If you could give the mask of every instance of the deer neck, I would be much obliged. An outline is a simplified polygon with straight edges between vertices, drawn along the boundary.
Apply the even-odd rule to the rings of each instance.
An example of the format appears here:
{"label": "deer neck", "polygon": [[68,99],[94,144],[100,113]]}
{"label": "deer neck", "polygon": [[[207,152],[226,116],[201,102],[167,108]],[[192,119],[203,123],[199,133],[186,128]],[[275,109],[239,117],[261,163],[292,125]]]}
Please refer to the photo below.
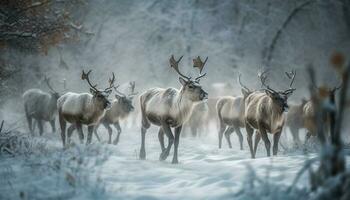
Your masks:
{"label": "deer neck", "polygon": [[179,116],[182,121],[183,122],[187,121],[192,112],[193,108],[196,103],[191,100],[185,95],[184,94],[182,89],[181,89],[176,99],[177,99],[175,106],[175,110],[176,110]]}
{"label": "deer neck", "polygon": [[104,108],[101,102],[99,102],[96,98],[92,97],[89,103],[88,107],[91,113],[91,115],[94,115],[98,113],[102,113],[104,112]]}

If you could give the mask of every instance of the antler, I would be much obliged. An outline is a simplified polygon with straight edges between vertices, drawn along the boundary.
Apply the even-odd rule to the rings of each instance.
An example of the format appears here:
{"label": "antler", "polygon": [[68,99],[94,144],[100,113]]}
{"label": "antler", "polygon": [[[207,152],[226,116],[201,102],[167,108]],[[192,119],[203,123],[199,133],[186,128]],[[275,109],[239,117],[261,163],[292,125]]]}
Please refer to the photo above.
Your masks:
{"label": "antler", "polygon": [[136,92],[135,91],[135,81],[130,81],[132,82],[129,82],[131,93],[128,95],[135,95],[138,93]]}
{"label": "antler", "polygon": [[179,63],[183,57],[182,55],[177,61],[176,61],[173,55],[172,55],[169,61],[170,63],[170,67],[171,67],[182,77],[188,80],[192,79],[191,78],[191,77],[186,76],[179,71],[178,65]]}
{"label": "antler", "polygon": [[241,87],[248,91],[250,91],[250,89],[242,84],[241,79],[241,74],[239,74],[238,79],[238,81]]}
{"label": "antler", "polygon": [[208,58],[207,56],[204,62],[203,63],[200,57],[199,55],[196,59],[193,59],[193,67],[195,68],[197,67],[200,71],[200,72],[199,76],[194,79],[196,80],[194,81],[199,82],[200,79],[206,75],[206,73],[202,74],[202,71],[208,59]]}
{"label": "antler", "polygon": [[44,79],[45,82],[50,90],[56,93],[58,92],[54,90],[50,83],[50,78],[49,78],[45,76]]}
{"label": "antler", "polygon": [[126,95],[118,90],[117,88],[120,86],[118,85],[113,87],[118,96],[120,96],[125,97]]}
{"label": "antler", "polygon": [[90,70],[86,73],[85,74],[84,70],[82,70],[82,74],[81,78],[82,80],[86,80],[90,86],[93,90],[98,91],[97,87],[96,89],[97,85],[98,84],[92,85],[89,78],[89,74],[90,74],[92,70]]}
{"label": "antler", "polygon": [[193,67],[196,68],[196,67],[199,68],[200,72],[201,75],[202,71],[202,70],[208,59],[208,58],[207,56],[204,62],[203,63],[200,57],[199,55],[196,59],[193,59]]}
{"label": "antler", "polygon": [[271,92],[276,93],[277,93],[276,91],[269,87],[269,86],[266,82],[268,77],[267,76],[266,74],[268,73],[268,70],[266,70],[258,74],[258,76],[260,79],[262,86],[267,87],[265,88]]}
{"label": "antler", "polygon": [[295,91],[297,89],[293,88],[292,89],[292,85],[293,85],[296,74],[296,70],[292,70],[291,72],[285,72],[286,76],[290,79],[291,79],[291,81],[289,87],[291,87],[282,93],[289,94]]}
{"label": "antler", "polygon": [[105,91],[110,90],[114,87],[115,77],[114,73],[112,71],[112,78],[109,78],[109,82],[108,80],[109,84],[109,87],[106,88]]}

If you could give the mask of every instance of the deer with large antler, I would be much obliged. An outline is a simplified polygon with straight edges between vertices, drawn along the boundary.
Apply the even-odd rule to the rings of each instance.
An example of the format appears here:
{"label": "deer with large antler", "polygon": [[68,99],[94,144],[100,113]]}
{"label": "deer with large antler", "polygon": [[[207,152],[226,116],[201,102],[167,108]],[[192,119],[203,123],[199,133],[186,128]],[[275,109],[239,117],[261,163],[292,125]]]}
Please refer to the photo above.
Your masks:
{"label": "deer with large antler", "polygon": [[[294,71],[285,74],[291,81],[289,85],[289,89],[282,91],[277,91],[271,88],[266,82],[267,78],[266,71],[258,75],[264,88],[263,90],[253,92],[246,98],[245,103],[245,112],[244,116],[245,120],[245,124],[247,135],[247,139],[251,154],[251,158],[255,158],[257,146],[261,138],[263,139],[267,153],[267,157],[271,155],[270,150],[271,144],[268,138],[267,133],[273,134],[273,155],[277,155],[278,148],[278,144],[281,133],[284,123],[284,113],[288,108],[287,102],[288,98],[295,90],[295,88],[291,88],[295,78],[296,72]],[[253,147],[252,137],[254,132],[254,128],[257,132],[255,138],[254,150]]]}
{"label": "deer with large antler", "polygon": [[233,97],[235,96],[228,96],[220,97],[216,105],[216,109],[219,120],[219,134],[218,132],[219,140],[219,148],[223,147],[222,146],[222,139],[224,134],[230,149],[232,146],[230,138],[230,135],[235,131],[239,139],[240,145],[240,149],[243,150],[243,136],[240,129],[245,127],[244,115],[245,107],[245,100],[248,95],[253,92],[249,88],[243,85],[241,81],[241,74],[239,74],[238,81],[241,87],[241,91],[244,96]]}
{"label": "deer with large antler", "polygon": [[[165,160],[168,156],[171,148],[174,142],[174,153],[172,162],[173,164],[178,163],[178,158],[177,154],[178,152],[179,138],[183,125],[188,119],[191,114],[194,105],[206,99],[208,95],[202,88],[199,82],[201,78],[207,75],[201,73],[204,66],[208,58],[203,63],[200,57],[194,58],[194,67],[199,68],[200,72],[199,76],[194,79],[180,72],[178,65],[182,58],[182,56],[176,61],[173,55],[170,59],[170,65],[179,75],[179,81],[182,86],[179,90],[174,88],[153,88],[146,91],[140,95],[140,101],[142,117],[141,140],[140,159],[146,159],[145,142],[145,138],[147,130],[151,124],[153,124],[160,127],[158,134],[159,141],[161,146],[162,153],[160,155],[160,160]],[[168,144],[166,149],[164,145],[164,133],[168,139]],[[171,128],[174,128],[174,136],[171,129]]]}
{"label": "deer with large antler", "polygon": [[45,92],[39,89],[30,89],[23,93],[23,97],[24,103],[25,113],[29,128],[30,132],[33,134],[34,130],[33,123],[33,119],[37,121],[37,123],[39,130],[39,134],[42,135],[43,133],[43,122],[45,121],[50,122],[53,132],[57,131],[56,130],[55,123],[55,117],[57,113],[57,100],[60,96],[58,92],[54,90],[50,83],[50,79],[45,76],[44,81],[50,90],[50,92]]}
{"label": "deer with large antler", "polygon": [[[137,95],[137,92],[135,92],[135,82],[130,82],[130,93],[126,95],[117,89],[117,87],[114,87],[116,94],[115,93],[115,98],[112,102],[111,109],[107,110],[104,116],[100,121],[100,125],[101,124],[107,129],[109,134],[109,138],[108,142],[110,145],[112,138],[112,129],[110,126],[112,123],[117,130],[117,136],[113,142],[115,145],[119,142],[119,138],[121,133],[120,120],[122,120],[128,117],[131,112],[134,111],[134,106],[132,105],[132,101],[135,95]],[[99,139],[97,131],[97,130],[99,126],[98,124],[95,129],[95,134],[98,139]]]}
{"label": "deer with large antler", "polygon": [[100,120],[104,116],[106,109],[109,109],[111,104],[108,98],[114,86],[115,77],[113,72],[111,80],[109,78],[109,85],[106,89],[102,90],[98,89],[97,86],[92,84],[89,77],[91,70],[86,73],[83,70],[81,78],[86,81],[90,87],[90,93],[77,93],[69,92],[62,96],[58,99],[57,104],[59,116],[59,120],[61,128],[61,137],[64,148],[66,145],[66,125],[68,121],[71,124],[67,131],[67,138],[69,143],[70,138],[74,130],[77,129],[79,134],[80,141],[83,142],[84,137],[82,127],[82,125],[87,125],[88,129],[87,144],[91,143],[92,135],[95,126]]}

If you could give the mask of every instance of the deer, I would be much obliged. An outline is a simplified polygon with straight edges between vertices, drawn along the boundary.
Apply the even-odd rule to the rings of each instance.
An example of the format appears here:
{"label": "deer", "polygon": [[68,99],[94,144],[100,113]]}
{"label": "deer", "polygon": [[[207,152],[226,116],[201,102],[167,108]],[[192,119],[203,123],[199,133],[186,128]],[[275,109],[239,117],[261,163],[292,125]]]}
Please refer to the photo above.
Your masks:
{"label": "deer", "polygon": [[299,130],[303,128],[304,128],[303,112],[304,106],[309,102],[304,97],[299,104],[295,104],[289,105],[289,108],[286,117],[285,126],[284,130],[286,130],[288,127],[290,131],[293,138],[294,145],[299,146],[301,145],[301,141],[299,135]]}
{"label": "deer", "polygon": [[[254,159],[256,154],[257,146],[261,138],[263,139],[267,153],[267,156],[271,156],[270,150],[271,144],[268,138],[267,133],[271,133],[273,136],[273,155],[277,155],[278,149],[278,144],[281,134],[282,129],[285,121],[284,113],[288,108],[287,102],[288,98],[296,89],[292,87],[296,75],[296,71],[292,70],[292,72],[286,72],[287,77],[291,80],[289,85],[289,89],[282,91],[277,91],[273,89],[266,83],[267,77],[266,75],[267,71],[265,71],[259,75],[260,80],[264,89],[252,92],[253,93],[249,94],[245,101],[245,111],[244,115],[245,121],[245,126],[247,134],[247,140],[250,150],[252,159]],[[252,137],[255,129],[256,131],[254,149],[253,147]]]}
{"label": "deer", "polygon": [[[316,128],[317,128],[316,124],[315,109],[312,101],[310,100],[303,106],[302,115],[303,124],[307,131],[305,139],[305,145],[309,140],[312,136],[316,136]],[[318,88],[315,86],[318,90],[324,90],[325,94],[326,94],[329,101],[334,105],[335,105],[335,93],[342,87],[342,83],[341,83],[336,86],[332,88]],[[334,129],[334,127],[331,127],[327,124],[335,124],[334,119],[333,119],[329,116],[325,116],[323,120],[324,120],[324,124],[326,129]]]}
{"label": "deer", "polygon": [[[177,61],[172,54],[169,61],[171,66],[179,76],[179,81],[182,85],[180,89],[170,88],[153,88],[149,89],[140,95],[140,104],[142,117],[141,138],[141,145],[139,157],[142,161],[146,158],[145,143],[146,130],[150,128],[151,124],[160,127],[158,133],[158,137],[162,151],[159,158],[162,161],[168,157],[172,145],[174,144],[174,152],[172,161],[172,165],[178,163],[178,153],[179,137],[184,123],[188,120],[195,105],[206,100],[208,97],[208,93],[203,90],[199,80],[204,77],[206,73],[202,74],[202,70],[208,59],[208,56],[203,63],[199,56],[195,59],[193,59],[194,67],[199,68],[200,72],[198,76],[194,79],[181,73],[178,65],[183,57],[182,55]],[[166,149],[164,145],[164,133],[168,139],[168,144]],[[171,129],[171,128],[174,128],[174,136]]]}
{"label": "deer", "polygon": [[243,150],[243,136],[240,129],[245,127],[244,115],[245,107],[245,100],[248,95],[253,92],[249,88],[243,85],[241,81],[241,74],[238,75],[238,81],[241,87],[241,91],[244,96],[228,96],[220,97],[216,104],[216,108],[217,114],[219,121],[219,130],[218,134],[219,140],[219,148],[223,147],[222,146],[222,139],[224,134],[230,149],[232,146],[230,138],[230,135],[234,132],[236,133],[239,139],[240,145],[240,150]]}
{"label": "deer", "polygon": [[[97,84],[93,85],[90,80],[89,76],[92,70],[90,70],[86,73],[83,69],[81,79],[86,81],[90,88],[90,93],[77,93],[69,92],[63,95],[58,99],[57,104],[59,116],[59,121],[61,129],[61,136],[62,142],[64,149],[66,146],[66,137],[69,144],[70,138],[74,130],[77,129],[78,130],[80,142],[83,143],[84,137],[82,125],[87,125],[88,127],[87,145],[91,143],[92,135],[94,129],[104,115],[106,110],[110,109],[111,103],[108,98],[111,93],[114,86],[115,76],[112,72],[112,78],[109,79],[109,85],[106,89],[102,90],[97,88]],[[66,126],[67,122],[71,124],[68,128],[66,136]]]}
{"label": "deer", "polygon": [[209,108],[207,102],[201,102],[194,106],[193,110],[189,119],[186,124],[190,129],[191,134],[193,138],[194,137],[201,136],[203,132],[206,128],[206,126],[209,122]]}
{"label": "deer", "polygon": [[24,92],[22,96],[24,101],[24,106],[25,114],[28,124],[30,133],[34,135],[33,119],[37,121],[39,131],[39,135],[42,136],[43,132],[43,122],[49,122],[52,129],[52,133],[56,131],[55,121],[55,117],[57,113],[57,101],[60,95],[56,90],[54,90],[50,83],[50,79],[45,76],[44,81],[51,92],[45,92],[39,89],[30,89]]}
{"label": "deer", "polygon": [[111,144],[112,136],[112,129],[110,126],[112,123],[117,130],[117,136],[113,142],[114,146],[118,144],[120,135],[122,131],[119,122],[123,119],[127,118],[132,111],[134,111],[134,106],[132,105],[132,101],[135,95],[137,95],[138,94],[134,91],[135,89],[135,82],[130,82],[131,93],[127,95],[126,95],[118,90],[117,87],[113,87],[116,93],[110,109],[106,111],[104,116],[100,121],[100,122],[96,127],[94,131],[95,131],[95,135],[99,141],[97,130],[100,124],[102,124],[108,131],[109,137],[108,144]]}

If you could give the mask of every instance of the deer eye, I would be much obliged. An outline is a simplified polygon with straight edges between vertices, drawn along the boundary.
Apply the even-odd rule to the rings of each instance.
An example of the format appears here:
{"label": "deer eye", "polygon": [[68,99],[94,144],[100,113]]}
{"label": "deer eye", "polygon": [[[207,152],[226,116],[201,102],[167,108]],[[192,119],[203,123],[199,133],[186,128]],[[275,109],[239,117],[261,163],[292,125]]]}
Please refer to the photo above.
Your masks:
{"label": "deer eye", "polygon": [[195,87],[192,85],[188,85],[189,88],[192,89]]}

